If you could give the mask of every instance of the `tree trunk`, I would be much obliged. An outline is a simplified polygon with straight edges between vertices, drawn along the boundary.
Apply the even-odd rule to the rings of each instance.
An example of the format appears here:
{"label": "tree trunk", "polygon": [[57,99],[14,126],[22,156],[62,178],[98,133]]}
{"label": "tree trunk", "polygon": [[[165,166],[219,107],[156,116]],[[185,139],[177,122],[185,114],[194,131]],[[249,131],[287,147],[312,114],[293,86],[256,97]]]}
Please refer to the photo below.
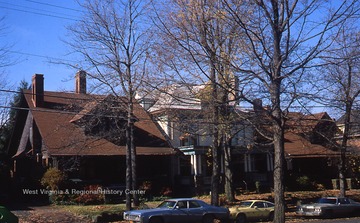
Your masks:
{"label": "tree trunk", "polygon": [[231,202],[235,201],[234,189],[233,184],[233,174],[231,166],[232,161],[231,150],[229,140],[227,140],[226,133],[224,137],[225,139],[223,144],[224,158],[224,166],[225,184],[225,192],[227,200],[227,201]]}
{"label": "tree trunk", "polygon": [[283,131],[280,126],[276,127],[275,126],[274,141],[274,193],[275,207],[275,211],[274,222],[279,223],[285,222],[285,209],[284,205],[285,201],[284,196],[284,185],[283,181],[284,171],[284,145],[283,140],[284,136]]}
{"label": "tree trunk", "polygon": [[271,84],[271,98],[273,107],[272,116],[273,120],[272,124],[273,130],[274,159],[274,193],[275,207],[274,222],[279,223],[285,223],[285,210],[284,187],[284,181],[283,183],[284,175],[284,162],[285,158],[284,153],[284,120],[282,112],[280,105],[280,92],[281,80],[278,79]]}
{"label": "tree trunk", "polygon": [[344,130],[342,137],[341,147],[341,151],[339,167],[339,185],[340,189],[339,196],[341,197],[345,197],[346,195],[345,181],[346,161],[346,157],[347,143],[350,131],[350,122],[352,106],[351,100],[346,101],[345,111]]}
{"label": "tree trunk", "polygon": [[[131,96],[129,98],[129,113],[128,117],[129,125],[130,133],[129,131],[130,136],[129,141],[130,139],[131,155],[131,159],[132,185],[131,189],[134,191],[138,189],[137,184],[137,173],[136,168],[137,170],[136,153],[136,149],[134,141],[134,126],[133,107],[133,100]],[[140,202],[139,201],[139,195],[136,193],[134,193],[133,196],[133,203],[135,207],[139,206]]]}
{"label": "tree trunk", "polygon": [[[131,189],[132,187],[132,150],[131,146],[130,131],[131,133],[129,122],[129,117],[127,121],[126,138],[126,189]],[[131,195],[130,193],[126,193],[126,210],[131,210]]]}
{"label": "tree trunk", "polygon": [[215,62],[216,58],[213,52],[210,61],[210,65],[211,69],[210,78],[212,90],[211,94],[212,98],[211,104],[212,114],[212,137],[213,135],[212,144],[212,167],[211,190],[211,204],[217,206],[219,205],[219,196],[220,174],[220,164],[219,159],[220,161],[219,142],[219,118],[218,103],[217,101],[218,97],[216,77],[216,73]]}

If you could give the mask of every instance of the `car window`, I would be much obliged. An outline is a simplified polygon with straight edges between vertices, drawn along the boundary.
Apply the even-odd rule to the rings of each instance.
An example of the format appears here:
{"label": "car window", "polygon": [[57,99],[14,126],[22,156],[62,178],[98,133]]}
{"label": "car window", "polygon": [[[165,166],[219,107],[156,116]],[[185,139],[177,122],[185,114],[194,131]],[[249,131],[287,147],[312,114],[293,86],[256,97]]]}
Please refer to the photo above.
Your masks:
{"label": "car window", "polygon": [[344,198],[339,198],[339,201],[338,199],[339,204],[349,204],[350,203],[348,199]]}
{"label": "car window", "polygon": [[267,207],[274,207],[274,204],[270,203],[266,203],[267,205]]}
{"label": "car window", "polygon": [[181,209],[186,208],[187,208],[187,206],[186,201],[179,201],[178,200],[177,207]]}
{"label": "car window", "polygon": [[199,202],[194,201],[189,201],[189,208],[198,208],[202,206],[198,203]]}
{"label": "car window", "polygon": [[266,207],[264,203],[262,202],[255,202],[253,206],[254,207],[261,208],[265,208]]}
{"label": "car window", "polygon": [[318,203],[332,204],[336,204],[337,200],[336,198],[322,198],[320,199],[319,199]]}
{"label": "car window", "polygon": [[165,201],[161,203],[158,207],[159,208],[174,208],[174,207],[176,203],[175,201]]}
{"label": "car window", "polygon": [[251,201],[242,201],[244,202],[240,202],[239,206],[246,207],[250,207],[252,203]]}

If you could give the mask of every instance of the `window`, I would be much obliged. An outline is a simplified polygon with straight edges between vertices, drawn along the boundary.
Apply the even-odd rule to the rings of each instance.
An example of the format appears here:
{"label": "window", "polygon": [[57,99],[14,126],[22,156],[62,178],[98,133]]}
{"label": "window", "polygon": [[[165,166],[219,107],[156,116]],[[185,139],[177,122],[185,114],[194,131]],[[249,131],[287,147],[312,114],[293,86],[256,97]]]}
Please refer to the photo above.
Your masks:
{"label": "window", "polygon": [[194,136],[192,136],[188,134],[184,134],[181,138],[180,136],[180,145],[183,146],[189,146],[193,145],[196,146],[197,144],[197,138]]}
{"label": "window", "polygon": [[177,203],[177,207],[180,209],[188,208],[187,207],[186,201],[180,201]]}
{"label": "window", "polygon": [[197,208],[201,207],[198,202],[194,201],[189,201],[189,208]]}
{"label": "window", "polygon": [[261,208],[265,208],[266,207],[264,203],[262,202],[255,202],[254,205],[254,207]]}

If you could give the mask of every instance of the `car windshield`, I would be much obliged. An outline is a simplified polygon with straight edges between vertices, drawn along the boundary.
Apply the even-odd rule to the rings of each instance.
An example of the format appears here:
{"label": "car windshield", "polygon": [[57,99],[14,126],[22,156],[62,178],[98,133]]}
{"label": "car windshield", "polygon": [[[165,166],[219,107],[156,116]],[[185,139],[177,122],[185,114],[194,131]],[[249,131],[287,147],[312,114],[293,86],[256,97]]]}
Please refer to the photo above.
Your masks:
{"label": "car windshield", "polygon": [[243,201],[242,203],[241,201],[239,205],[242,207],[250,207],[253,202],[251,201]]}
{"label": "car windshield", "polygon": [[161,203],[158,207],[159,208],[170,208],[168,209],[173,208],[174,208],[174,207],[176,203],[175,201],[165,201]]}
{"label": "car windshield", "polygon": [[322,198],[318,200],[318,203],[327,204],[336,204],[336,198]]}

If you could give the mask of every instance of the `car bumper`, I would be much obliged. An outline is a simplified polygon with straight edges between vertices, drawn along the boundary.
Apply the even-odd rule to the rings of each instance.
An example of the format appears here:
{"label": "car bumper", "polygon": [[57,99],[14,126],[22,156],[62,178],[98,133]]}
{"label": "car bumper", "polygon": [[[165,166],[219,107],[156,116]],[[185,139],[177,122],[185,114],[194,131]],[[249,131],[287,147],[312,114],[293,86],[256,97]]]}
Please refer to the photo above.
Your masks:
{"label": "car bumper", "polygon": [[296,214],[302,216],[321,216],[322,214],[322,212],[309,212],[297,211]]}

